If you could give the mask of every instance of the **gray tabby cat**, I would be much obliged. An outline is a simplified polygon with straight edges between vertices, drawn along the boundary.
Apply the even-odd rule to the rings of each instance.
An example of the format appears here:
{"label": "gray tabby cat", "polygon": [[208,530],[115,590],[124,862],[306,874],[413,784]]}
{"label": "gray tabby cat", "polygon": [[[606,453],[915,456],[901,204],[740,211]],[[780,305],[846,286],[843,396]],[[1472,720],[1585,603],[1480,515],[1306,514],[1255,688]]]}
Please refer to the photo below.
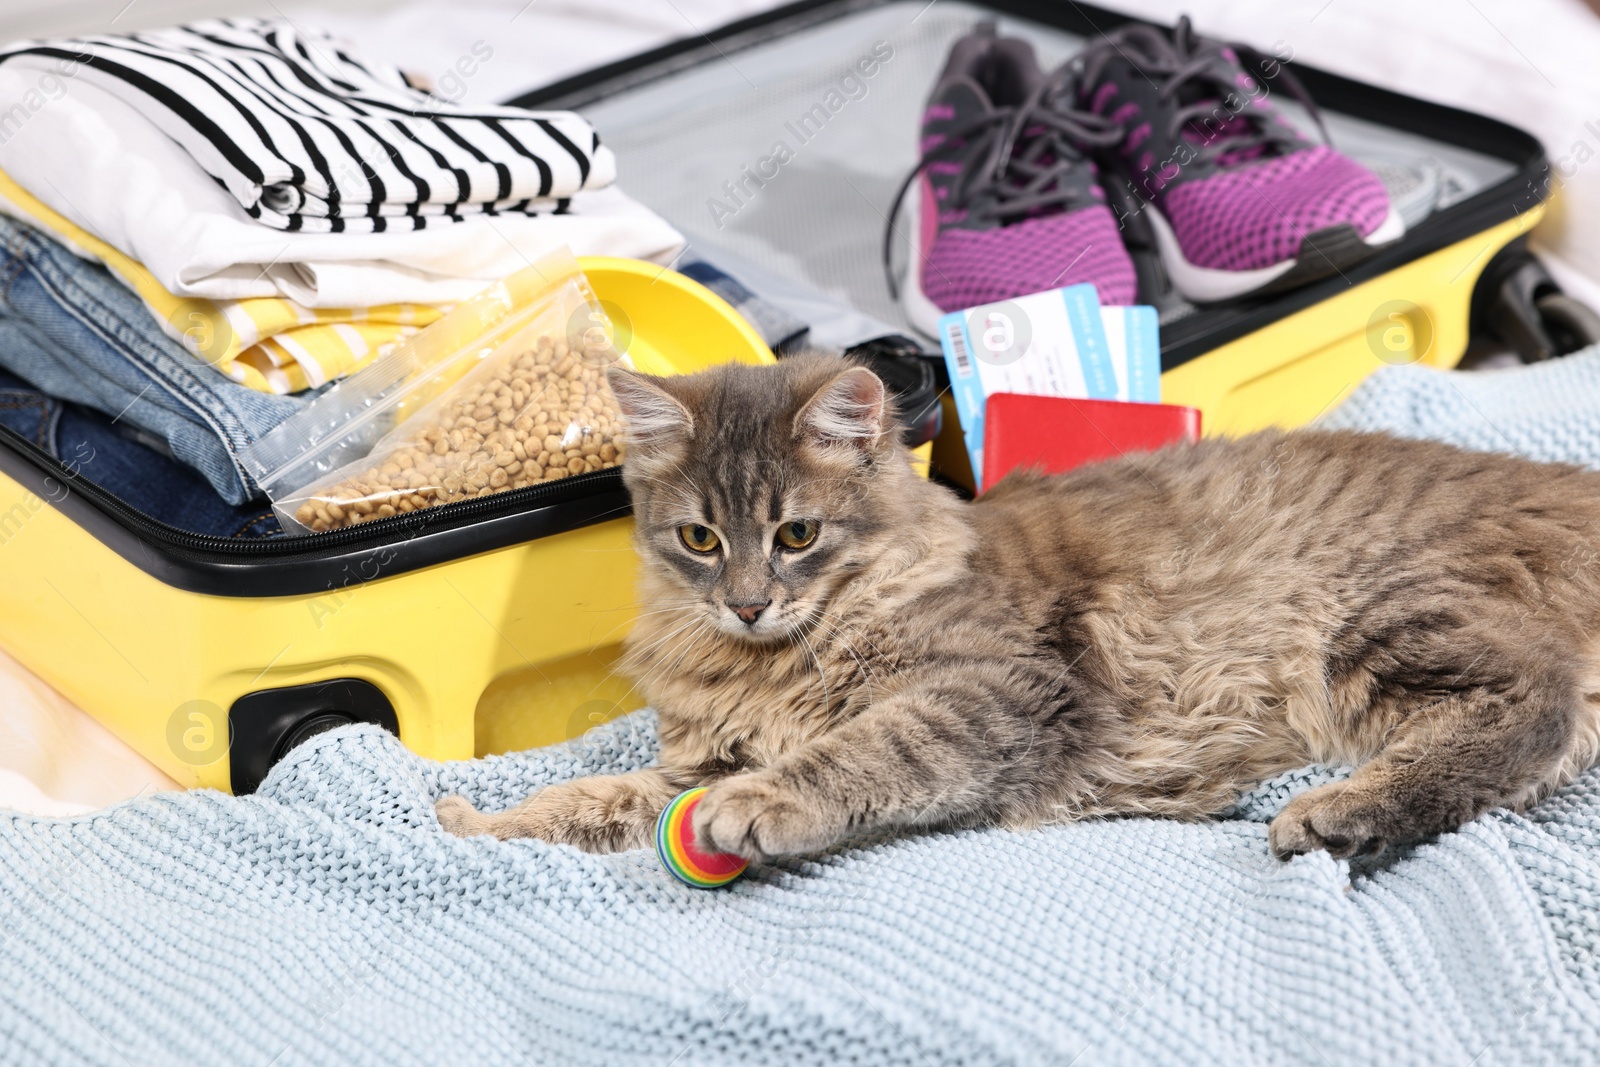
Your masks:
{"label": "gray tabby cat", "polygon": [[512,810],[484,815],[456,796],[439,802],[440,822],[459,835],[531,836],[602,852],[648,845],[659,809],[685,787],[709,785],[694,826],[701,846],[758,859],[823,850],[863,830],[1000,825],[1014,828],[1121,813],[1203,819],[1264,778],[1311,761],[1358,765],[1353,777],[1301,794],[1270,824],[1270,846],[1279,857],[1321,848],[1342,857],[1457,828],[1493,806],[1528,806],[1596,760],[1600,735],[1600,475],[1424,442],[1345,433],[1266,433],[1137,455],[1053,477],[1014,475],[971,504],[912,473],[879,378],[834,358],[809,355],[763,369],[733,365],[670,380],[613,370],[611,383],[631,427],[625,476],[635,507],[645,609],[627,643],[627,666],[660,716],[659,767],[546,787]]}

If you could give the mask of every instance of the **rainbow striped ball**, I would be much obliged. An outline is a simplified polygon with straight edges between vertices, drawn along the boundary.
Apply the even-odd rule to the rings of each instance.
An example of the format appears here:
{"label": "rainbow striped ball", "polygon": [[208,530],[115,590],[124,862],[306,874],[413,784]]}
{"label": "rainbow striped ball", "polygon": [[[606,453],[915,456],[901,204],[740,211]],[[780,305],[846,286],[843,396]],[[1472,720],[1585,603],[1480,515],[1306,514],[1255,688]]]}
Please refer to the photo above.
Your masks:
{"label": "rainbow striped ball", "polygon": [[706,791],[704,786],[678,794],[663,810],[658,818],[656,833],[656,848],[662,866],[682,882],[695,888],[716,888],[730,883],[744,872],[748,865],[746,860],[734,854],[705,852],[696,847],[694,840],[693,813]]}

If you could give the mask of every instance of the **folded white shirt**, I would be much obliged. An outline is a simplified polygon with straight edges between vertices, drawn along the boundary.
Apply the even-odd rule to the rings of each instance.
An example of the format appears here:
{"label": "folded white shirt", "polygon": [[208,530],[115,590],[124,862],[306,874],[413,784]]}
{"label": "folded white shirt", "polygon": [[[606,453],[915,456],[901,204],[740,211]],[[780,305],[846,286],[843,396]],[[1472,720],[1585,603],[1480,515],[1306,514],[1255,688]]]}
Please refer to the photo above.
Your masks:
{"label": "folded white shirt", "polygon": [[80,78],[56,76],[44,86],[37,71],[0,65],[0,169],[57,212],[144,265],[165,288],[180,296],[225,300],[282,295],[310,307],[354,307],[400,302],[453,304],[564,245],[578,255],[610,255],[668,261],[683,247],[684,238],[663,219],[613,186],[575,194],[568,214],[473,216],[449,226],[402,233],[324,234],[285,232],[258,224],[174,142],[118,97]]}
{"label": "folded white shirt", "polygon": [[570,111],[541,111],[492,105],[466,108],[412,87],[399,67],[349,50],[324,31],[303,29],[285,18],[208,20],[149,32],[18,42],[0,49],[0,62],[39,72],[63,74],[102,87],[127,103],[178,144],[259,222],[286,231],[361,233],[449,225],[460,216],[511,210],[542,214],[578,191],[608,186],[614,177],[615,159],[584,118]]}

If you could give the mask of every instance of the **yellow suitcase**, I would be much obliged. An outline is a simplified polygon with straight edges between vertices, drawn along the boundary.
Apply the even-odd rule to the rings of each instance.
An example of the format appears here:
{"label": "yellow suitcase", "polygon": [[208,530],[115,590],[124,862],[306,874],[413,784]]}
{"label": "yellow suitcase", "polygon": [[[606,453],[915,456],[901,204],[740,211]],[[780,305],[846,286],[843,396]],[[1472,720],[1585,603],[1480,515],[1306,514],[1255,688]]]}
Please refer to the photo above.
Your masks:
{"label": "yellow suitcase", "polygon": [[[626,497],[615,470],[310,538],[249,543],[194,537],[154,523],[0,427],[0,644],[184,785],[248,791],[290,746],[320,730],[355,719],[385,724],[422,755],[453,759],[563,740],[640,702],[610,668],[632,615],[634,571]],[[913,157],[915,117],[948,44],[980,18],[1001,16],[1003,30],[1030,36],[1047,62],[1127,18],[1086,5],[1030,1],[861,4],[851,0],[804,0],[564,81],[515,102],[584,110],[618,153],[630,192],[674,221],[701,251],[762,291],[812,312],[813,339],[826,343],[905,330],[876,266],[887,195]],[[1546,166],[1537,140],[1507,125],[1296,66],[1339,135],[1436,154],[1461,185],[1399,243],[1340,275],[1252,303],[1194,309],[1167,300],[1130,230],[1144,298],[1162,309],[1163,400],[1199,407],[1209,434],[1305,424],[1385,363],[1455,364],[1494,304],[1532,293],[1506,281],[1526,255],[1521,238],[1541,216]],[[591,258],[582,264],[597,294],[632,320],[631,358],[645,371],[692,372],[714,357],[766,363],[775,357],[728,304],[695,282],[650,264]],[[837,108],[780,168],[756,182],[746,172],[786,136],[785,122],[844,86]],[[949,410],[933,463],[958,483],[967,459]],[[874,75],[841,81],[870,52]]]}
{"label": "yellow suitcase", "polygon": [[[151,522],[12,433],[0,448],[0,516],[15,517],[0,554],[0,645],[184,786],[250,792],[282,752],[315,732],[358,719],[387,725],[421,755],[453,759],[562,740],[639,703],[609,668],[632,617],[635,570],[625,492],[616,469],[314,537],[244,542],[197,537]],[[646,373],[689,373],[722,358],[764,364],[774,358],[755,331],[724,301],[694,281],[646,262],[589,257],[579,261],[598,297],[632,321],[631,361]],[[513,675],[513,698],[485,732],[475,729],[480,699],[498,709],[492,682]]]}

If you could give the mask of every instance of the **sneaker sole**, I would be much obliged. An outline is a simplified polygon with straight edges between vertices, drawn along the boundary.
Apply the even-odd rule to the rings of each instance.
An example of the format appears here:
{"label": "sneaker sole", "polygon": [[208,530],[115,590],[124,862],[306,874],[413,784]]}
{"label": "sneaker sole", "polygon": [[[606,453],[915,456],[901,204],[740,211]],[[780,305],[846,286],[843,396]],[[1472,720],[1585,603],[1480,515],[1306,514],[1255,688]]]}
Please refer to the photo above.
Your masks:
{"label": "sneaker sole", "polygon": [[1269,267],[1236,271],[1197,266],[1185,258],[1170,225],[1157,207],[1146,205],[1163,265],[1176,290],[1191,303],[1210,303],[1285,290],[1338,273],[1371,255],[1377,248],[1402,237],[1406,229],[1402,217],[1392,205],[1384,222],[1364,239],[1346,223],[1316,231],[1303,237],[1298,257]]}
{"label": "sneaker sole", "polygon": [[902,215],[909,225],[909,254],[906,275],[901,287],[900,303],[910,325],[929,338],[938,339],[938,321],[945,313],[927,297],[921,286],[921,269],[924,263],[920,242],[921,227],[920,212],[921,192],[920,185],[914,184],[902,209]]}

